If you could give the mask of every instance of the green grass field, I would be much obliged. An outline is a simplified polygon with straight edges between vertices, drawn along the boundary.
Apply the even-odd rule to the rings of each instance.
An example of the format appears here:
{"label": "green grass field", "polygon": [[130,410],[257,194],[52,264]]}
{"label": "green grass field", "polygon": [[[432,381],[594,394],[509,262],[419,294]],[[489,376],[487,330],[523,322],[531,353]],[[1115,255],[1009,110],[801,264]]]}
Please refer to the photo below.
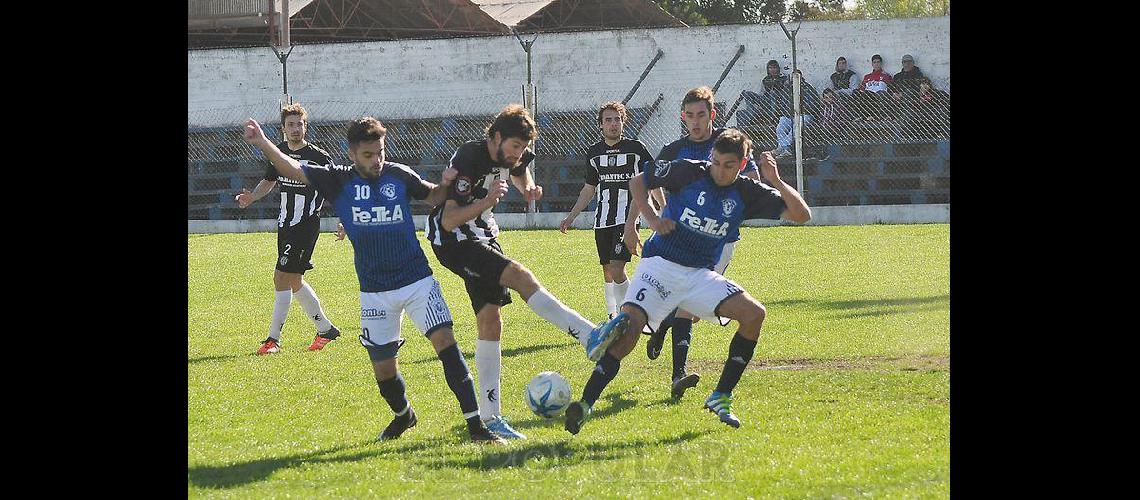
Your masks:
{"label": "green grass field", "polygon": [[[700,407],[718,379],[736,323],[724,328],[703,321],[695,324],[689,366],[703,378],[678,404],[669,399],[670,343],[655,362],[645,358],[644,335],[576,437],[563,430],[561,418],[548,420],[531,414],[522,397],[524,384],[539,371],[556,370],[568,379],[577,398],[592,368],[578,343],[533,314],[516,294],[504,311],[502,411],[530,439],[496,447],[469,444],[458,407],[430,345],[405,317],[401,366],[420,424],[395,442],[373,441],[392,416],[376,387],[365,349],[359,343],[359,291],[349,242],[322,233],[308,279],[343,336],[318,353],[304,350],[316,331],[295,302],[283,333],[283,352],[261,357],[252,354],[266,334],[273,298],[271,277],[276,249],[274,233],[188,236],[188,489],[190,497],[340,497],[409,496],[507,498],[692,496],[749,497],[949,497],[950,454],[949,293],[949,225],[877,225],[873,226],[744,228],[728,275],[766,305],[768,314],[755,356],[734,394],[734,409],[745,425],[734,430]],[[592,231],[505,231],[502,243],[506,254],[525,264],[554,295],[595,322],[606,314]],[[471,368],[476,335],[472,312],[460,280],[437,263],[421,234],[421,242],[456,320],[455,334]]]}

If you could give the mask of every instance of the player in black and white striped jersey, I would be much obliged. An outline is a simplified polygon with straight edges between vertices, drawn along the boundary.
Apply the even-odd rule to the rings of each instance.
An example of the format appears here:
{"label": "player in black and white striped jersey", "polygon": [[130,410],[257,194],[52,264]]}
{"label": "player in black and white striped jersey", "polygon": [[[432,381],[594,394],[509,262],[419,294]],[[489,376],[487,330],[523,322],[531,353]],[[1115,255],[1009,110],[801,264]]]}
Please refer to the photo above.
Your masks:
{"label": "player in black and white striped jersey", "polygon": [[[275,298],[268,336],[256,352],[260,354],[279,353],[281,332],[286,319],[291,300],[295,297],[319,332],[307,349],[319,350],[340,334],[339,330],[329,321],[315,293],[303,277],[304,273],[312,268],[311,259],[319,233],[320,213],[324,200],[315,188],[280,175],[270,163],[265,175],[252,192],[246,189],[235,198],[240,208],[244,208],[268,194],[275,185],[280,185],[280,210],[278,220],[278,252],[274,276]],[[333,163],[329,153],[306,141],[308,112],[298,102],[281,108],[281,119],[285,140],[276,145],[278,149],[303,164],[314,165],[328,165]]]}
{"label": "player in black and white striped jersey", "polygon": [[437,206],[429,216],[427,236],[440,263],[463,279],[477,322],[478,338],[474,352],[480,390],[479,410],[481,418],[490,430],[507,439],[526,439],[511,427],[501,414],[500,387],[502,322],[500,308],[512,302],[509,290],[515,290],[535,313],[579,341],[592,361],[597,361],[614,338],[614,332],[622,330],[629,315],[622,315],[615,321],[596,326],[552,296],[526,267],[505,256],[497,240],[499,229],[491,210],[507,192],[507,176],[527,200],[538,200],[542,195],[542,188],[536,185],[527,167],[535,155],[525,148],[537,135],[537,125],[524,107],[512,104],[500,112],[486,129],[484,139],[470,141],[460,146],[451,159],[450,166],[458,171],[445,202]]}
{"label": "player in black and white striped jersey", "polygon": [[[597,200],[594,219],[595,243],[603,273],[605,300],[610,318],[617,314],[620,301],[624,299],[628,284],[625,266],[632,258],[623,241],[624,228],[630,209],[629,179],[640,172],[640,164],[654,161],[644,144],[638,140],[623,137],[623,127],[628,118],[625,107],[621,102],[611,101],[605,103],[599,108],[597,118],[603,138],[587,149],[588,164],[585,171],[585,183],[575,204],[568,215],[559,225],[563,235],[592,198]],[[659,206],[665,204],[661,193],[659,188],[651,192]]]}

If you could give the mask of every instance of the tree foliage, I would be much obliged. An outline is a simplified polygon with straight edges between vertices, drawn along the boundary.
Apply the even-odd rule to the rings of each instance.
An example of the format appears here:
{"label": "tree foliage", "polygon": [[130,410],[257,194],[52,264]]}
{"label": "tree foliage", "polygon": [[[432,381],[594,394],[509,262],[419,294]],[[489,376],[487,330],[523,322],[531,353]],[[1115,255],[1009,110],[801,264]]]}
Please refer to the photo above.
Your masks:
{"label": "tree foliage", "polygon": [[753,23],[774,23],[778,21],[809,20],[870,19],[941,16],[950,15],[950,0],[858,0],[855,7],[849,10],[844,7],[843,0],[653,0],[663,9],[690,26],[703,25]]}

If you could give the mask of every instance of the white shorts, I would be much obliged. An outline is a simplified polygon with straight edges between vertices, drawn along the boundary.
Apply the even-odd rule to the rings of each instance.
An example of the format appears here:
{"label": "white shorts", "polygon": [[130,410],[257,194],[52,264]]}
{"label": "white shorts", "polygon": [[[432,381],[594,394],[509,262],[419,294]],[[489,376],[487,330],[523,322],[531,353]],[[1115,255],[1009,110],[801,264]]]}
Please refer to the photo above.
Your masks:
{"label": "white shorts", "polygon": [[719,274],[724,275],[726,269],[733,255],[736,242],[727,242],[724,246],[719,260],[713,269]]}
{"label": "white shorts", "polygon": [[[724,245],[721,256],[714,269],[719,274],[724,275],[726,270],[733,255],[736,242],[729,242]],[[731,319],[717,316],[720,326],[727,326]]]}
{"label": "white shorts", "polygon": [[640,261],[631,279],[624,302],[641,308],[648,317],[647,325],[655,332],[664,319],[675,309],[679,308],[701,318],[711,318],[716,316],[717,309],[727,299],[744,291],[740,286],[720,274],[705,268],[692,268],[671,262],[659,256],[654,256]]}
{"label": "white shorts", "polygon": [[391,350],[390,357],[394,357],[399,344],[393,344],[400,341],[400,327],[403,316],[406,309],[417,329],[426,336],[443,326],[452,326],[452,319],[449,308],[442,295],[439,283],[433,276],[428,276],[416,282],[397,289],[383,292],[360,292],[362,332],[359,339],[366,348],[376,348],[385,347]]}

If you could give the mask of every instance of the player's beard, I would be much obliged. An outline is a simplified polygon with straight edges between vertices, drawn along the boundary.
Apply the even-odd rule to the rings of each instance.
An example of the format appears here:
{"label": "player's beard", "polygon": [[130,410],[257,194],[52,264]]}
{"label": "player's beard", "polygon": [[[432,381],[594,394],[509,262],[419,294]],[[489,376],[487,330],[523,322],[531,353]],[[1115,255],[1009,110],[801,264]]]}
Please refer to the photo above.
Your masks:
{"label": "player's beard", "polygon": [[503,149],[502,143],[499,144],[497,154],[499,159],[499,163],[503,168],[510,169],[514,169],[517,165],[510,162],[507,158]]}

